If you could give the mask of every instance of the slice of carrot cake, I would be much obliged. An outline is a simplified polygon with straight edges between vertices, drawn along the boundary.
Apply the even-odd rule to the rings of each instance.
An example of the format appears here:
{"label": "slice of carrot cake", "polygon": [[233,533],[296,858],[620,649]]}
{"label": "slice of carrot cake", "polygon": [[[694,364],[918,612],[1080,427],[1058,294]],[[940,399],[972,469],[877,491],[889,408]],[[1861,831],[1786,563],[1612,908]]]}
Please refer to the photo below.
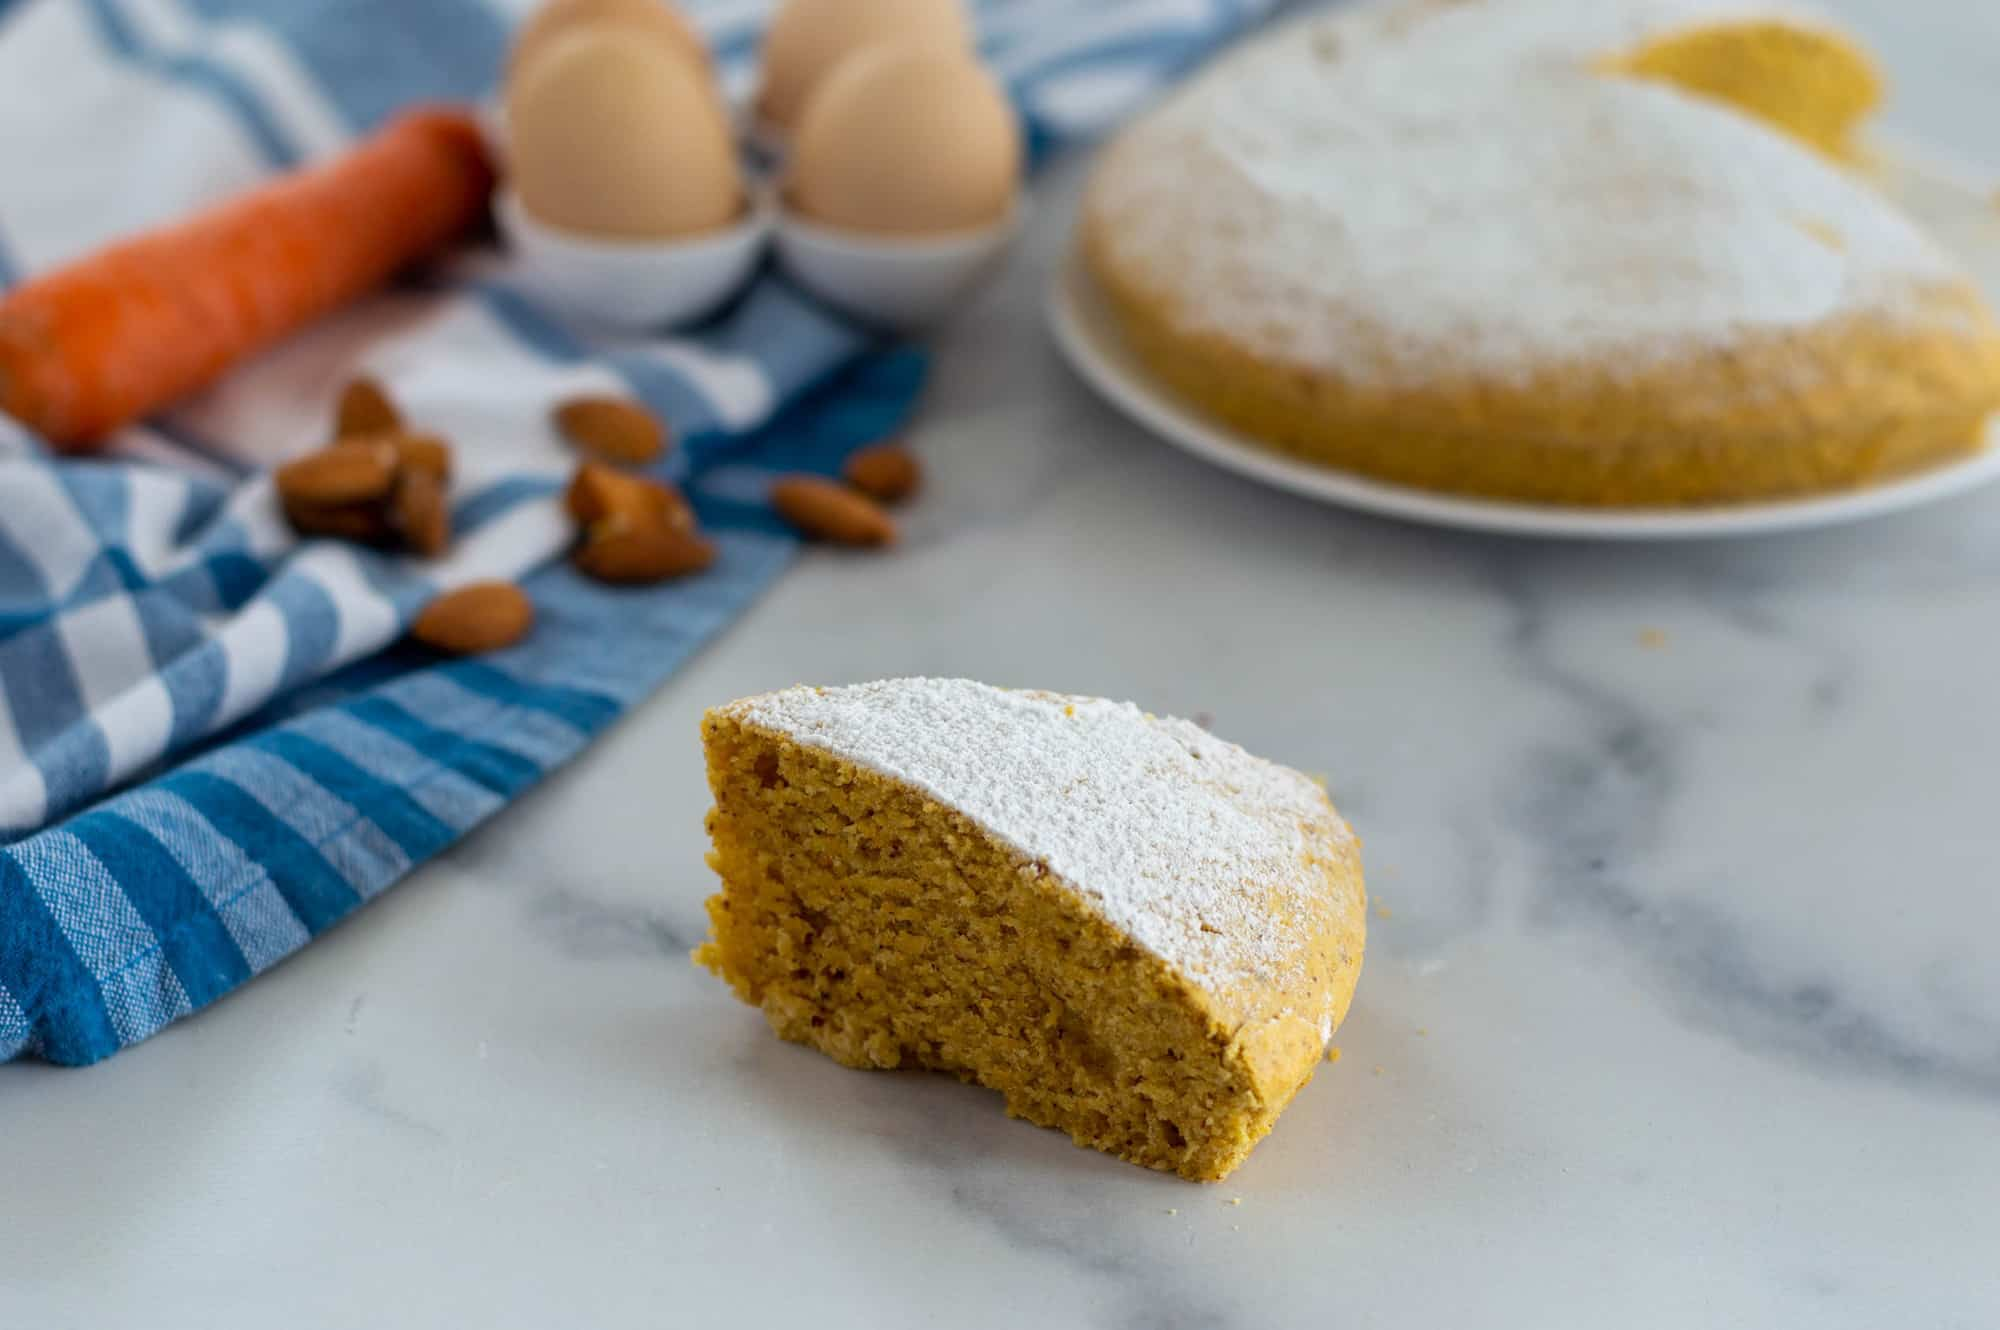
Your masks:
{"label": "slice of carrot cake", "polygon": [[838,688],[800,687],[739,701],[707,713],[702,727],[715,806],[707,819],[723,890],[708,902],[715,937],[695,953],[786,1039],[812,1045],[852,1068],[933,1067],[1003,1092],[1009,1113],[1068,1132],[1076,1142],[1193,1179],[1218,1180],[1239,1164],[1313,1072],[1349,1004],[1363,957],[1365,896],[1358,843],[1317,783],[1256,757],[1186,721],[1154,717],[1125,702],[1002,689],[966,680],[905,679]]}

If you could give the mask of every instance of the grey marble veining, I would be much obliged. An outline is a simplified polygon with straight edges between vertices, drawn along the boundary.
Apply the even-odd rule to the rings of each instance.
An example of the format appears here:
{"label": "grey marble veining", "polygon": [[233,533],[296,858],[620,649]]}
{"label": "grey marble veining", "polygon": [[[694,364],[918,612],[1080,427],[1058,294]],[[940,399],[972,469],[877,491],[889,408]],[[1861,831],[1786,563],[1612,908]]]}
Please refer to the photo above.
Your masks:
{"label": "grey marble veining", "polygon": [[[1024,252],[947,339],[917,440],[934,477],[893,557],[816,555],[584,759],[303,955],[196,1018],[90,1072],[0,1068],[0,1326],[548,1327],[681,1325],[1251,1327],[1989,1327],[2000,1325],[2000,910],[1993,766],[2000,749],[2000,492],[1849,530],[1682,548],[1613,548],[1474,538],[1359,517],[1266,491],[1182,457],[1111,414],[1068,376],[1041,334],[1039,305],[1079,177],[1074,165],[1046,181]],[[1341,1050],[1233,1179],[1205,1188],[1136,1170],[1004,1117],[991,1095],[938,1077],[856,1074],[782,1043],[686,956],[706,930],[700,710],[771,686],[933,672],[1137,699],[1325,778],[1364,838],[1375,911],[1365,972]],[[1981,6],[1858,0],[1844,6],[1903,74],[1902,122],[1993,167],[2000,23]]]}

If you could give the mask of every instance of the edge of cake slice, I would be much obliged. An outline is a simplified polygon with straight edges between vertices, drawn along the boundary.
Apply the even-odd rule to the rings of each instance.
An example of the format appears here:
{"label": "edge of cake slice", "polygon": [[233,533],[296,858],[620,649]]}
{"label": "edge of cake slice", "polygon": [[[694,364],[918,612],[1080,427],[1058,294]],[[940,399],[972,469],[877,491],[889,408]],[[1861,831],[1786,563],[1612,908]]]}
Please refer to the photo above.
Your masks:
{"label": "edge of cake slice", "polygon": [[839,688],[795,688],[741,700],[707,713],[702,729],[715,805],[707,820],[723,890],[708,902],[714,937],[695,953],[786,1039],[810,1045],[851,1067],[943,1069],[1003,1093],[1009,1112],[1136,1163],[1207,1181],[1227,1175],[1312,1075],[1351,999],[1363,955],[1366,904],[1358,842],[1317,783],[1178,720],[1153,717],[1124,702],[1002,689],[966,680],[903,679]]}

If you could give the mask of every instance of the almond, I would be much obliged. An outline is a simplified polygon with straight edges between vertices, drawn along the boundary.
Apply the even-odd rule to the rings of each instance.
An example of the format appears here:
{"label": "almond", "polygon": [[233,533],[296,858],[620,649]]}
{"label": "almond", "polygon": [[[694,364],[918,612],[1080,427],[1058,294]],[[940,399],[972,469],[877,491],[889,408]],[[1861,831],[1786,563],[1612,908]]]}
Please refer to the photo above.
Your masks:
{"label": "almond", "polygon": [[398,477],[390,507],[389,520],[412,551],[432,558],[443,552],[450,540],[450,513],[443,480],[429,469],[405,464]]}
{"label": "almond", "polygon": [[371,545],[387,544],[393,533],[381,503],[372,501],[358,504],[326,506],[283,500],[282,507],[289,524],[301,535],[322,536]]}
{"label": "almond", "polygon": [[894,504],[914,494],[921,484],[921,468],[917,459],[901,446],[891,443],[863,448],[849,457],[842,476],[851,487],[880,502]]}
{"label": "almond", "polygon": [[556,427],[573,445],[602,460],[625,465],[645,464],[662,456],[666,447],[666,432],[661,422],[641,404],[629,399],[604,396],[583,396],[566,400],[557,407],[554,416]]}
{"label": "almond", "polygon": [[401,468],[421,470],[430,473],[441,482],[449,481],[452,469],[452,457],[450,445],[441,437],[430,434],[416,434],[398,431],[390,436],[390,440],[398,455]]}
{"label": "almond", "polygon": [[581,525],[587,525],[602,518],[615,507],[621,484],[627,478],[610,468],[597,463],[585,462],[579,466],[564,494],[564,507],[571,519]]}
{"label": "almond", "polygon": [[652,583],[701,571],[712,565],[716,552],[712,543],[690,532],[676,529],[656,520],[636,520],[616,512],[591,524],[573,559],[579,570],[598,581],[625,584]]}
{"label": "almond", "polygon": [[469,654],[502,648],[520,640],[532,627],[535,609],[525,593],[511,583],[493,581],[470,584],[442,595],[430,602],[411,624],[410,635],[423,644],[454,654]]}
{"label": "almond", "polygon": [[398,429],[402,423],[400,413],[379,382],[364,375],[351,381],[341,391],[336,411],[335,437],[339,439],[359,435],[375,434]]}
{"label": "almond", "polygon": [[565,506],[572,518],[585,527],[613,513],[620,513],[635,521],[659,520],[676,530],[693,533],[696,523],[692,508],[678,490],[659,481],[623,473],[600,463],[586,462],[580,465],[565,496]]}
{"label": "almond", "polygon": [[399,459],[394,446],[377,438],[364,443],[338,444],[298,459],[279,468],[275,476],[276,489],[285,503],[325,508],[377,500],[386,496],[393,485]]}
{"label": "almond", "polygon": [[806,536],[843,545],[878,546],[893,544],[897,537],[895,522],[871,499],[821,477],[800,475],[783,478],[773,485],[770,496],[773,507],[782,518]]}

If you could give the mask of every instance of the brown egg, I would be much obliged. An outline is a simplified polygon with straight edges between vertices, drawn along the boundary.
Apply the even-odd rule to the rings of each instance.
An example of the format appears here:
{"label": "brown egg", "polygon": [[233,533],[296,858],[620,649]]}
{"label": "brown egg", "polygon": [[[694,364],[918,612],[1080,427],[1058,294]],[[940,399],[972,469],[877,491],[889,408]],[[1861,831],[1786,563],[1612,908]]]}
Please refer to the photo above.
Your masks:
{"label": "brown egg", "polygon": [[519,29],[509,58],[508,77],[513,78],[539,51],[560,34],[584,24],[615,23],[659,41],[706,68],[710,56],[701,35],[688,18],[668,0],[546,0]]}
{"label": "brown egg", "polygon": [[635,40],[617,24],[579,25],[548,40],[508,87],[506,112],[512,185],[527,213],[557,228],[612,237],[663,238],[717,230],[733,222],[743,209],[744,187],[729,125],[706,73],[659,43]]}
{"label": "brown egg", "polygon": [[883,41],[960,51],[972,48],[972,27],[962,0],[790,0],[773,20],[763,41],[756,112],[763,123],[787,132],[795,127],[814,88],[850,54]]}
{"label": "brown egg", "polygon": [[1020,133],[1014,111],[995,79],[969,55],[924,48],[878,46],[851,57],[821,85],[805,108],[791,151],[786,184],[788,202],[805,217],[843,229],[910,235],[972,229],[1001,219],[1012,203],[1021,167]]}

